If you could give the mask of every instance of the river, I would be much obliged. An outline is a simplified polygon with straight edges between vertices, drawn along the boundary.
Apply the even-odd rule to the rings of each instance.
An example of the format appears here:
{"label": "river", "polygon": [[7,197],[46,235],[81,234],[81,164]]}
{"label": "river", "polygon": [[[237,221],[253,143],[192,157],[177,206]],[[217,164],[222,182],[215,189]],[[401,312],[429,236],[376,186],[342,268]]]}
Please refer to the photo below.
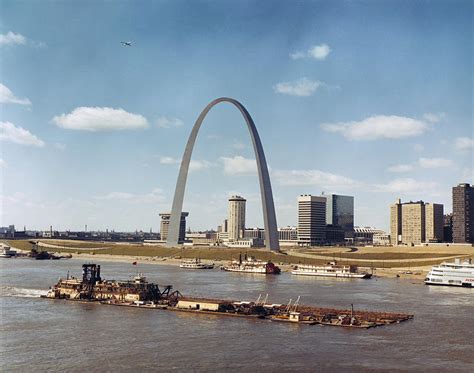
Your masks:
{"label": "river", "polygon": [[164,285],[171,284],[186,295],[245,300],[256,300],[260,293],[272,303],[285,303],[300,296],[303,304],[348,309],[353,302],[355,309],[401,312],[415,314],[414,320],[393,325],[365,330],[303,325],[291,325],[266,321],[109,306],[40,299],[50,286],[69,271],[71,275],[80,276],[82,260],[76,259],[49,261],[37,261],[29,259],[2,259],[0,263],[1,341],[0,359],[2,372],[59,371],[63,372],[94,371],[222,371],[226,370],[275,372],[294,371],[312,372],[356,371],[449,371],[474,372],[474,289],[427,286],[419,282],[399,279],[341,280],[294,276],[288,273],[272,276],[229,273],[218,270],[182,270],[178,266],[101,261],[102,278],[126,280],[140,271],[149,281]]}

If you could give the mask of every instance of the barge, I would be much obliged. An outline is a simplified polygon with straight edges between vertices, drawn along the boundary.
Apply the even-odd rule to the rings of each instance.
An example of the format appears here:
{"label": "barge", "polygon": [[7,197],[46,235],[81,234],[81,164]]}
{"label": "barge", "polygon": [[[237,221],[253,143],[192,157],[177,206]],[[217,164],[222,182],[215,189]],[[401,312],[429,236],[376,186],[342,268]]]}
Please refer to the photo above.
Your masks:
{"label": "barge", "polygon": [[85,302],[97,302],[98,304],[192,313],[205,315],[224,316],[259,319],[298,325],[321,325],[360,328],[368,328],[402,322],[412,319],[413,315],[398,313],[355,311],[351,304],[351,309],[345,310],[299,305],[299,297],[293,305],[291,299],[288,304],[267,304],[268,294],[263,300],[260,295],[256,301],[241,301],[194,297],[187,297],[178,291],[174,291],[171,285],[163,286],[147,282],[143,275],[136,276],[133,280],[126,281],[104,280],[100,277],[100,265],[90,264],[83,264],[82,278],[67,277],[58,281],[43,298]]}

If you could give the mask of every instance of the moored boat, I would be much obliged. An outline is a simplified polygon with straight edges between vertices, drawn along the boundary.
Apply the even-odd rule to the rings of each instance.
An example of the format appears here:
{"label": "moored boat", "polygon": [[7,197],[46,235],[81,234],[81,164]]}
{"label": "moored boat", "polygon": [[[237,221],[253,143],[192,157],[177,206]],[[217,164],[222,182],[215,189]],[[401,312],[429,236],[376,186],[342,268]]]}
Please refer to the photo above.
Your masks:
{"label": "moored boat", "polygon": [[280,274],[281,271],[280,268],[270,261],[266,262],[261,260],[258,260],[254,257],[249,257],[245,254],[244,260],[240,254],[239,256],[239,260],[234,260],[226,266],[221,267],[222,270],[232,272],[254,273],[261,274]]}
{"label": "moored boat", "polygon": [[198,258],[193,258],[191,259],[186,259],[181,262],[180,267],[180,268],[187,269],[213,269],[214,267],[214,263],[204,263]]}
{"label": "moored boat", "polygon": [[301,264],[297,265],[291,273],[294,275],[321,276],[326,277],[349,278],[354,278],[367,279],[372,277],[372,274],[367,272],[361,271],[358,270],[357,266],[349,265],[339,265],[334,261],[324,266],[307,265]]}
{"label": "moored boat", "polygon": [[437,266],[433,266],[424,281],[428,285],[440,285],[451,286],[470,287],[474,287],[474,266],[471,259],[465,260],[462,264],[460,259],[456,259],[454,263],[444,262]]}

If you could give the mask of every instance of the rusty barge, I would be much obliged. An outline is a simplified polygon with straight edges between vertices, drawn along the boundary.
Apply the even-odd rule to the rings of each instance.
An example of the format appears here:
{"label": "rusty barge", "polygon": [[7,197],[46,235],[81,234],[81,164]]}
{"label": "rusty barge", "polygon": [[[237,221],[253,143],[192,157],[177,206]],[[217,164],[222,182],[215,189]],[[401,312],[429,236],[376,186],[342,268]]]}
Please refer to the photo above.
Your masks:
{"label": "rusty barge", "polygon": [[299,324],[336,326],[354,328],[368,328],[398,323],[412,319],[413,315],[401,313],[379,312],[354,310],[352,304],[350,309],[338,309],[317,307],[299,304],[299,298],[292,304],[292,300],[287,304],[269,304],[267,300],[268,296],[263,299],[260,295],[256,301],[240,301],[193,297],[187,297],[169,285],[163,286],[147,282],[143,275],[136,276],[133,280],[126,281],[102,280],[100,272],[100,265],[92,264],[83,264],[82,269],[82,278],[68,277],[61,279],[42,297],[50,299],[62,299],[71,301],[96,302],[100,304],[148,309],[157,309],[207,315],[240,317],[267,320],[274,322],[285,322],[291,324]]}

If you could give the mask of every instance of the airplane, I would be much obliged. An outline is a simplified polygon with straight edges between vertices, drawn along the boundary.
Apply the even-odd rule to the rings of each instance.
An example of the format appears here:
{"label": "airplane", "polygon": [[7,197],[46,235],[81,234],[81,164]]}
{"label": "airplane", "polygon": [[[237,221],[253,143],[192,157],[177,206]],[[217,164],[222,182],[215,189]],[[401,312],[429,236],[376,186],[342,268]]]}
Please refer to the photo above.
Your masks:
{"label": "airplane", "polygon": [[127,42],[123,41],[120,43],[124,46],[132,46],[132,42]]}

